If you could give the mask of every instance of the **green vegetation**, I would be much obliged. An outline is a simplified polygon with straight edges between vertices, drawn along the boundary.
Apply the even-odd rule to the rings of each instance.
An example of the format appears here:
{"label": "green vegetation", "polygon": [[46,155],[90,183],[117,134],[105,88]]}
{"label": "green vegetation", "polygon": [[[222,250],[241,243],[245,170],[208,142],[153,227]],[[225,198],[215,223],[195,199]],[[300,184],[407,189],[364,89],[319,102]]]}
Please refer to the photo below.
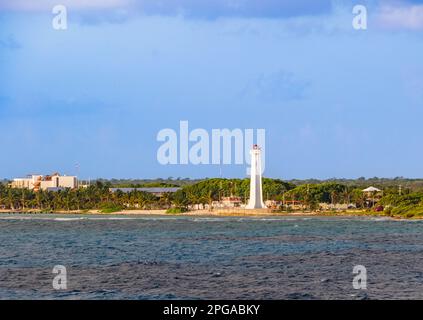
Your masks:
{"label": "green vegetation", "polygon": [[388,193],[380,199],[379,204],[385,206],[385,212],[390,215],[395,216],[401,216],[409,218],[423,216],[423,192],[418,192],[407,193],[400,196],[398,193]]}
{"label": "green vegetation", "polygon": [[[218,201],[225,197],[232,196],[239,197],[242,202],[246,202],[249,196],[249,179],[224,179],[214,178],[199,181],[189,180],[135,180],[114,180],[108,181],[98,180],[87,188],[81,188],[74,190],[67,189],[55,192],[48,192],[44,191],[34,192],[30,190],[9,188],[6,183],[0,183],[0,209],[12,210],[51,212],[64,211],[79,211],[98,210],[104,213],[110,213],[123,210],[140,209],[165,209],[169,213],[180,213],[200,207],[212,207],[213,202]],[[404,180],[400,190],[396,179],[390,179],[391,185],[384,181],[384,186],[373,184],[383,190],[382,194],[375,195],[370,197],[362,192],[363,188],[369,186],[369,183],[364,184],[362,180],[354,180],[358,184],[354,184],[349,180],[345,183],[333,181],[328,181],[316,183],[294,183],[275,179],[263,178],[263,196],[265,200],[274,200],[277,206],[271,209],[289,212],[296,210],[322,210],[322,206],[327,205],[324,210],[333,210],[336,205],[339,211],[344,211],[348,207],[367,211],[365,213],[386,214],[391,216],[412,217],[423,216],[423,187],[418,188],[419,180],[415,180],[411,188],[405,187]],[[181,186],[180,190],[174,193],[166,193],[158,197],[150,193],[137,190],[126,193],[120,191],[110,192],[109,187],[173,187]]]}
{"label": "green vegetation", "polygon": [[288,192],[285,197],[290,200],[299,200],[305,203],[305,205],[315,205],[319,203],[350,203],[352,196],[356,194],[354,191],[355,189],[337,183],[327,182],[329,183],[313,184],[307,184],[298,186]]}
{"label": "green vegetation", "polygon": [[170,178],[164,179],[159,178],[151,180],[149,179],[113,179],[109,180],[101,179],[96,180],[104,184],[108,184],[114,187],[121,187],[119,188],[128,187],[134,187],[138,188],[145,187],[179,187],[194,184],[202,180],[192,180],[188,178],[181,178],[179,177],[175,179],[172,177],[168,177]]}
{"label": "green vegetation", "polygon": [[[249,189],[250,179],[223,179],[215,178],[213,179],[204,180],[195,184],[186,186],[181,190],[177,192],[177,196],[182,203],[189,203],[210,204],[214,201],[217,201],[223,197],[234,196],[240,197],[245,203],[249,196]],[[263,178],[263,194],[266,199],[275,199],[284,192],[285,192],[294,187],[295,186],[278,179]],[[184,198],[186,201],[182,201]]]}
{"label": "green vegetation", "polygon": [[166,210],[166,213],[171,214],[175,214],[187,212],[188,210],[184,208],[180,208],[174,207],[176,208],[170,208]]}
{"label": "green vegetation", "polygon": [[289,182],[297,185],[312,184],[333,183],[337,183],[349,187],[358,188],[363,189],[371,185],[380,189],[392,188],[393,186],[397,190],[400,185],[404,188],[412,191],[416,191],[423,190],[423,179],[411,179],[402,177],[390,178],[381,178],[375,177],[367,179],[363,177],[356,179],[338,179],[334,178],[325,180],[312,179],[302,180],[290,180]]}
{"label": "green vegetation", "polygon": [[109,191],[111,184],[98,181],[96,183],[86,188],[81,188],[74,190],[67,189],[55,192],[49,192],[43,191],[35,192],[25,189],[15,189],[9,188],[0,184],[0,208],[11,210],[39,210],[44,212],[82,210],[100,210],[104,212],[116,212],[123,208],[132,209],[138,208],[143,209],[154,209],[160,206],[163,199],[159,199],[155,196],[149,193],[138,191],[127,193],[119,191],[113,193]]}
{"label": "green vegetation", "polygon": [[121,211],[125,208],[124,207],[119,205],[113,204],[106,204],[102,206],[100,212],[103,213],[112,213]]}
{"label": "green vegetation", "polygon": [[[182,212],[186,211],[190,205],[199,204],[210,204],[214,201],[217,201],[223,197],[232,195],[241,197],[245,202],[249,194],[249,179],[210,179],[183,186],[182,189],[172,194],[163,194],[160,198],[150,193],[135,190],[128,193],[120,191],[110,192],[108,188],[117,187],[110,182],[103,182],[99,180],[87,188],[80,188],[76,190],[67,189],[55,192],[49,192],[43,191],[35,192],[25,189],[12,189],[3,184],[0,185],[0,208],[12,210],[39,210],[44,212],[82,210],[99,210],[103,212],[114,212],[124,209],[164,209],[175,208]],[[295,186],[279,180],[265,178],[262,183],[265,196],[270,199],[275,199],[282,193]],[[176,186],[166,183],[152,183],[136,184],[136,186],[163,187]]]}

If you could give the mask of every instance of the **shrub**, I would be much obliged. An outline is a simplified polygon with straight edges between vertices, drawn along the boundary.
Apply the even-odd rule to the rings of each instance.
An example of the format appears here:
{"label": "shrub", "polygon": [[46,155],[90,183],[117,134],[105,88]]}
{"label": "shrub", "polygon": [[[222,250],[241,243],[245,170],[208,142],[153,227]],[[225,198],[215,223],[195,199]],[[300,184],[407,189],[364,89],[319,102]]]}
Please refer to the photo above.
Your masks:
{"label": "shrub", "polygon": [[109,213],[118,212],[124,209],[123,208],[123,207],[119,205],[111,204],[106,204],[102,206],[100,212],[103,213]]}
{"label": "shrub", "polygon": [[188,211],[187,209],[182,207],[183,208],[174,207],[176,208],[170,208],[166,210],[166,213],[171,214],[183,213]]}

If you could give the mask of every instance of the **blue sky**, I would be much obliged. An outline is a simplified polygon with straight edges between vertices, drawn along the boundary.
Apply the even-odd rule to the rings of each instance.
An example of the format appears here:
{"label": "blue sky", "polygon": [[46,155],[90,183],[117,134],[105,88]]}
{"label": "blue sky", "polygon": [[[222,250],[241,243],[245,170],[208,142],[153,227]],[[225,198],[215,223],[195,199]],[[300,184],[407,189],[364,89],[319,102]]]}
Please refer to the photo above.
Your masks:
{"label": "blue sky", "polygon": [[[245,167],[238,165],[174,165],[164,166],[157,163],[156,152],[161,143],[156,141],[157,132],[165,128],[178,129],[180,120],[188,120],[191,129],[238,128],[266,128],[266,176],[285,179],[300,178],[423,176],[422,124],[423,114],[423,1],[363,1],[205,0],[152,1],[114,0],[94,0],[89,2],[80,0],[59,2],[68,6],[68,30],[59,32],[51,27],[53,1],[0,0],[0,126],[1,138],[0,177],[10,178],[33,172],[48,173],[54,171],[76,174],[75,164],[79,162],[81,178],[104,178],[209,177],[223,175],[229,177],[245,177]],[[364,4],[368,9],[368,30],[360,31],[351,28],[353,4]]]}

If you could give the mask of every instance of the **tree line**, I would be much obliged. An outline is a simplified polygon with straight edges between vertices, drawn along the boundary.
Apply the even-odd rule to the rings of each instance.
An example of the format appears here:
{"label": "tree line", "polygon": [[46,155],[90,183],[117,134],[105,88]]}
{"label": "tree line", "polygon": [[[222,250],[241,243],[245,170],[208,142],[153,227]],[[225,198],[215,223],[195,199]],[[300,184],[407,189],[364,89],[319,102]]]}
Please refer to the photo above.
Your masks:
{"label": "tree line", "polygon": [[[115,192],[110,191],[110,187],[117,187],[110,181],[98,180],[86,188],[66,189],[59,191],[42,191],[35,192],[31,190],[10,188],[5,184],[0,184],[0,208],[8,210],[37,210],[46,212],[84,210],[101,210],[106,213],[125,209],[163,209],[176,208],[184,211],[198,204],[212,206],[213,201],[219,201],[228,196],[239,197],[242,202],[248,202],[250,179],[229,179],[213,178],[182,186],[176,193],[165,193],[159,197],[147,192],[136,190],[126,193],[119,190]],[[318,209],[320,203],[335,204],[352,204],[358,208],[369,208],[368,195],[362,192],[362,186],[334,182],[312,183],[298,185],[278,179],[263,178],[263,199],[268,200],[273,200],[284,203],[301,202],[304,208],[312,210]],[[399,193],[397,184],[383,187],[383,194],[379,194],[376,200],[372,205],[381,205],[387,208],[386,212],[390,214],[411,215],[419,215],[423,202],[423,191],[403,187]],[[169,182],[150,182],[143,184],[136,184],[135,187],[171,187],[176,185]]]}

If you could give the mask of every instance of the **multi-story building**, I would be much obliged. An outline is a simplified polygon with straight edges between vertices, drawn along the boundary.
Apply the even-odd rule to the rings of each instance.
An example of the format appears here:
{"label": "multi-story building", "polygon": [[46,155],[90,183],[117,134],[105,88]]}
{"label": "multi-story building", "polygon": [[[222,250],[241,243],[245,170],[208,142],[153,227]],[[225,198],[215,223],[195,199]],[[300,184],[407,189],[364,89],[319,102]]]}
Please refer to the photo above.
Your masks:
{"label": "multi-story building", "polygon": [[25,178],[15,178],[11,184],[11,188],[25,188],[30,189],[36,191],[40,190],[45,190],[61,188],[69,188],[73,189],[78,187],[78,182],[76,176],[62,176],[57,173],[53,173],[55,174],[45,176],[41,175],[30,175]]}

